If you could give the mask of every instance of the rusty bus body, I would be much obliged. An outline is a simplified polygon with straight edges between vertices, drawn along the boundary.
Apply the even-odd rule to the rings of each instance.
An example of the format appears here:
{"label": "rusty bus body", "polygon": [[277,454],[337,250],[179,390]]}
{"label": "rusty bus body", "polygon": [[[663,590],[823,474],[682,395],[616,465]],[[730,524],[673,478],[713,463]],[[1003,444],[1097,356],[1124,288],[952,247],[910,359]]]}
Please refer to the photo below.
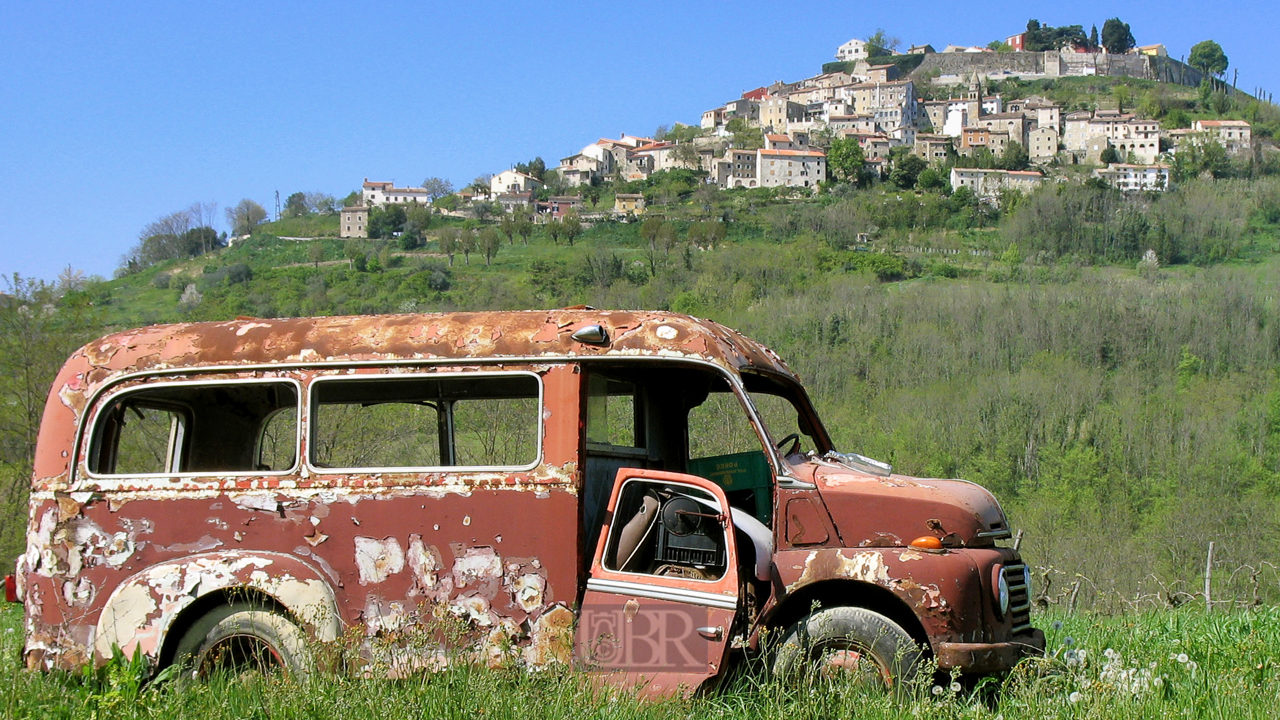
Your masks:
{"label": "rusty bus body", "polygon": [[[656,693],[697,688],[812,616],[815,608],[860,608],[886,620],[942,668],[975,673],[999,672],[1043,647],[1043,634],[1030,626],[1028,577],[1015,549],[996,544],[1010,532],[995,498],[971,483],[903,477],[865,458],[837,454],[793,373],[770,350],[716,323],[670,313],[566,310],[233,321],[157,326],[113,334],[84,347],[68,360],[51,389],[37,444],[26,554],[18,560],[17,591],[26,608],[25,663],[32,668],[73,668],[140,651],[157,669],[200,646],[219,608],[250,598],[316,643],[358,635],[367,662],[397,672],[449,661],[449,647],[394,648],[391,639],[443,616],[464,624],[472,661],[577,664],[622,673]],[[693,458],[693,435],[718,441],[691,418],[715,401],[737,414],[753,436],[748,452]],[[763,402],[780,402],[802,437],[782,439],[763,419]],[[871,655],[871,639],[853,647]]]}

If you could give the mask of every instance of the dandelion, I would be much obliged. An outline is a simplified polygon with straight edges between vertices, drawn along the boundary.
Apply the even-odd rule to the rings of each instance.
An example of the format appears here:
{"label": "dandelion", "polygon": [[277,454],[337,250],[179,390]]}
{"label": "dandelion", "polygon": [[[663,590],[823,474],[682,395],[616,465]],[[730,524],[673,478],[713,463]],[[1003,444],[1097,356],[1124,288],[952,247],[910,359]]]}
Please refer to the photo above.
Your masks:
{"label": "dandelion", "polygon": [[1197,663],[1195,661],[1191,661],[1187,663],[1187,669],[1194,673],[1198,667]]}
{"label": "dandelion", "polygon": [[1087,659],[1087,650],[1083,648],[1079,648],[1076,652],[1078,658],[1081,663]]}
{"label": "dandelion", "polygon": [[1176,660],[1180,663],[1185,664],[1189,661],[1188,655],[1184,653],[1181,653],[1177,655]]}
{"label": "dandelion", "polygon": [[1108,647],[1104,652],[1104,656],[1110,660],[1119,660],[1119,653]]}
{"label": "dandelion", "polygon": [[962,688],[960,683],[957,681],[953,681],[950,686],[951,693],[956,693],[960,692]]}
{"label": "dandelion", "polygon": [[944,691],[942,687],[938,685],[932,686],[932,694],[936,696],[940,696]]}
{"label": "dandelion", "polygon": [[1074,644],[1074,639],[1070,636],[1064,637],[1062,642],[1064,646],[1070,646]]}
{"label": "dandelion", "polygon": [[1079,691],[1073,691],[1068,698],[1069,702],[1074,703],[1080,702],[1081,695]]}
{"label": "dandelion", "polygon": [[1060,621],[1054,621],[1052,624],[1052,629],[1056,631],[1057,630],[1061,630],[1063,627],[1063,623]]}
{"label": "dandelion", "polygon": [[1162,687],[1164,682],[1164,676],[1157,676],[1152,680],[1152,684],[1157,688]]}

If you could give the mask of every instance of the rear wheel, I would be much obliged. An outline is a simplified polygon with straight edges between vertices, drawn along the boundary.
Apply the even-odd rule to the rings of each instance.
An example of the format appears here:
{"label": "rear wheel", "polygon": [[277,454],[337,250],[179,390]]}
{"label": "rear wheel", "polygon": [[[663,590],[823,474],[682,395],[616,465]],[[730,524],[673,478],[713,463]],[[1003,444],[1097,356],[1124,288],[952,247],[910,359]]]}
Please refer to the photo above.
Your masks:
{"label": "rear wheel", "polygon": [[879,613],[857,607],[836,607],[817,611],[796,623],[786,631],[773,658],[772,669],[775,675],[785,677],[808,675],[812,678],[848,677],[860,684],[888,690],[899,690],[916,677],[921,655],[920,647],[901,626]]}
{"label": "rear wheel", "polygon": [[205,679],[221,673],[236,674],[250,672],[266,673],[283,672],[299,680],[305,679],[310,669],[310,657],[304,632],[288,618],[279,612],[256,605],[232,604],[215,608],[195,622],[185,633],[177,646],[176,661],[189,670],[192,678]]}

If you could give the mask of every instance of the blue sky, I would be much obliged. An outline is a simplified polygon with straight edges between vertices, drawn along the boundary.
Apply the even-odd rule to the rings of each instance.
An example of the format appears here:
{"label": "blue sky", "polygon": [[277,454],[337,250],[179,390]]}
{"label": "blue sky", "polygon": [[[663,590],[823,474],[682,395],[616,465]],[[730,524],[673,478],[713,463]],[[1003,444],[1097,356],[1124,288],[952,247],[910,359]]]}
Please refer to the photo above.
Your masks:
{"label": "blue sky", "polygon": [[539,155],[550,165],[599,137],[651,133],[659,124],[697,123],[700,113],[759,85],[814,75],[842,42],[882,27],[905,43],[981,44],[1019,32],[1031,16],[1051,25],[1099,25],[1114,15],[1129,23],[1139,44],[1164,42],[1173,56],[1185,55],[1193,44],[1208,37],[1222,44],[1242,87],[1280,91],[1280,65],[1272,54],[1280,10],[1277,2],[1083,2],[891,3],[663,2],[421,3],[281,3],[25,2],[0,1],[0,273],[52,279],[66,266],[109,277],[145,223],[198,201],[230,206],[247,197],[273,210],[275,192],[322,191],[342,197],[367,177],[410,186],[437,175],[461,184]]}

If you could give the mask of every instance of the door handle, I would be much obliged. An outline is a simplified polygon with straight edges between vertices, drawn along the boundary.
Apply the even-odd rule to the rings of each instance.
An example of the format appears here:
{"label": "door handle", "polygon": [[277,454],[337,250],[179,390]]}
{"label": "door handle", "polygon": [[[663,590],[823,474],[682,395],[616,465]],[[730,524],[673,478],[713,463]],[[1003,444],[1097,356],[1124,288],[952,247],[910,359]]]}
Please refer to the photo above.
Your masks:
{"label": "door handle", "polygon": [[716,626],[709,626],[707,627],[701,627],[697,629],[697,633],[701,636],[709,640],[716,641],[722,640],[724,631],[722,627]]}

